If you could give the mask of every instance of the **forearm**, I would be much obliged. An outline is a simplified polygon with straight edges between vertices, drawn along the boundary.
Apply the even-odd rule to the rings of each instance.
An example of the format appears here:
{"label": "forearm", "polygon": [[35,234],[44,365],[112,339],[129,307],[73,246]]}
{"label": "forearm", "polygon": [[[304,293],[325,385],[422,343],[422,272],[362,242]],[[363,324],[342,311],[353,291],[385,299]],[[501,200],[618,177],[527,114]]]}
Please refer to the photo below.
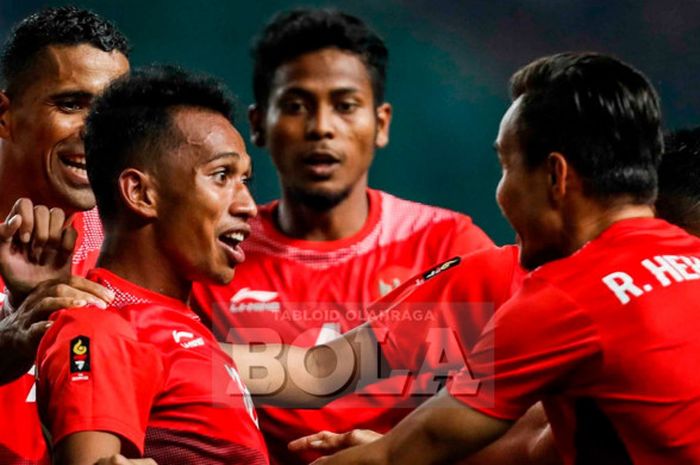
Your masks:
{"label": "forearm", "polygon": [[27,354],[18,349],[16,342],[17,330],[14,323],[14,317],[11,315],[0,320],[0,385],[11,382],[19,378],[29,370],[34,362],[33,355]]}
{"label": "forearm", "polygon": [[502,435],[510,427],[510,422],[497,420],[470,409],[457,401],[443,391],[414,411],[382,438],[369,444],[350,448],[318,462],[324,465],[362,464],[367,465],[396,465],[409,463],[413,465],[426,465],[451,463],[479,450]]}
{"label": "forearm", "polygon": [[112,433],[96,431],[85,431],[71,434],[57,444],[54,452],[53,461],[54,465],[93,465],[102,459],[106,459],[119,453],[121,448],[121,442],[118,436]]}
{"label": "forearm", "polygon": [[355,355],[349,346],[336,353],[335,348],[324,345],[307,349],[299,347],[279,344],[267,344],[261,351],[247,345],[234,345],[230,347],[242,378],[257,403],[302,408],[318,408],[345,394],[354,387],[357,381],[355,366]]}

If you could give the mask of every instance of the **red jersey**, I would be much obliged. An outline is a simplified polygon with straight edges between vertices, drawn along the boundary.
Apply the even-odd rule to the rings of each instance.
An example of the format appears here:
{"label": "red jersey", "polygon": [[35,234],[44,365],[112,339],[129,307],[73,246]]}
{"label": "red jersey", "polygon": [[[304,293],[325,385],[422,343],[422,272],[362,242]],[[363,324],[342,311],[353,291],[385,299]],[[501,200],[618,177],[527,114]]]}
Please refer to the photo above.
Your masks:
{"label": "red jersey", "polygon": [[137,286],[103,269],[94,269],[87,277],[115,291],[116,298],[106,312],[91,308],[70,309],[59,312],[40,345],[37,357],[39,410],[55,445],[70,434],[82,431],[106,431],[122,437],[122,454],[132,457],[145,455],[161,463],[184,463],[198,465],[241,464],[264,465],[269,463],[252,401],[238,374],[231,356],[222,351],[211,333],[188,307],[179,301]]}
{"label": "red jersey", "polygon": [[501,308],[486,328],[469,359],[472,376],[465,372],[452,385],[461,392],[453,395],[475,409],[496,418],[515,420],[538,400],[543,400],[556,440],[567,463],[700,464],[700,379],[697,374],[700,344],[700,240],[661,220],[653,219],[630,219],[616,223],[571,256],[546,264],[530,274],[514,297]]}
{"label": "red jersey", "polygon": [[[251,332],[259,339],[262,331],[267,333],[269,342],[281,342],[307,347],[327,341],[368,320],[367,305],[422,270],[449,258],[483,248],[493,247],[492,241],[465,215],[400,199],[385,193],[370,189],[368,218],[361,230],[350,237],[334,241],[308,241],[289,238],[280,233],[275,225],[277,201],[261,207],[257,218],[251,222],[252,234],[243,244],[248,259],[237,267],[234,281],[228,286],[195,286],[192,297],[195,307],[212,326],[217,337],[222,340],[249,341]],[[381,401],[369,397],[349,396],[321,410],[301,410],[269,408],[260,411],[261,423],[273,460],[283,464],[307,463],[317,454],[292,455],[285,446],[290,440],[325,429],[343,431],[356,427],[387,431],[408,412],[395,408],[398,398]]]}
{"label": "red jersey", "polygon": [[[484,250],[449,260],[416,276],[370,306],[370,312],[379,312],[377,318],[372,320],[371,325],[381,349],[382,355],[390,367],[395,370],[408,370],[412,373],[429,374],[428,382],[434,383],[434,377],[464,368],[467,355],[476,342],[482,330],[498,308],[513,295],[520,286],[526,274],[518,263],[519,251],[517,246],[510,245],[499,248]],[[433,390],[424,394],[430,395],[438,393]]]}
{"label": "red jersey", "polygon": [[[0,404],[3,414],[0,420],[0,463],[4,465],[16,465],[49,464],[49,460],[35,404],[34,368],[27,374],[13,382],[0,387]],[[75,214],[72,223],[78,233],[76,247],[72,259],[72,272],[82,276],[95,266],[103,239],[103,233],[97,209]],[[4,302],[5,293],[0,292],[0,308]],[[0,289],[5,290],[4,285],[0,277]]]}

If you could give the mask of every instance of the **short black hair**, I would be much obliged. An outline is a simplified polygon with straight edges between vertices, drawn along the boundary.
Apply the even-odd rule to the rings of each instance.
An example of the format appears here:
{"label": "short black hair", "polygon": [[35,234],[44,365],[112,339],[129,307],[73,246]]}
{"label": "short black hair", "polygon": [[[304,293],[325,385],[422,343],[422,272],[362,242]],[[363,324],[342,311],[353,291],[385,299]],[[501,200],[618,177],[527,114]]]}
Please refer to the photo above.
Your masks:
{"label": "short black hair", "polygon": [[619,196],[630,196],[635,203],[649,204],[654,201],[657,189],[657,169],[663,150],[660,103],[656,92],[645,76],[634,68],[611,56],[588,52],[568,52],[540,58],[517,71],[511,79],[511,92],[514,100],[522,96],[517,123],[517,131],[528,167],[540,166],[551,152],[562,152],[582,178],[586,194],[601,199],[613,199]]}
{"label": "short black hair", "polygon": [[173,123],[173,111],[182,107],[200,108],[221,114],[233,123],[234,100],[222,82],[209,76],[192,74],[176,66],[158,65],[139,69],[114,81],[95,102],[86,122],[85,141],[86,161],[88,176],[95,195],[101,218],[106,224],[115,218],[119,208],[117,181],[122,171],[130,167],[156,170],[160,156],[172,147],[177,147],[182,141],[180,133]]}
{"label": "short black hair", "polygon": [[71,6],[44,9],[29,16],[13,27],[3,47],[0,62],[0,84],[9,94],[16,94],[21,90],[23,83],[22,74],[31,68],[38,53],[46,47],[53,45],[70,45],[89,44],[105,52],[116,50],[128,57],[129,51],[129,43],[122,33],[110,22],[90,11]]}
{"label": "short black hair", "polygon": [[388,51],[382,38],[359,18],[333,9],[294,9],[277,14],[268,24],[255,40],[252,49],[252,55],[254,63],[253,84],[254,95],[257,103],[263,107],[267,106],[275,71],[283,64],[304,54],[326,48],[336,48],[359,56],[367,68],[371,81],[375,105],[383,104],[388,56]]}
{"label": "short black hair", "polygon": [[669,133],[665,138],[665,152],[659,168],[659,193],[656,205],[657,215],[666,220],[696,234],[700,231],[700,127]]}

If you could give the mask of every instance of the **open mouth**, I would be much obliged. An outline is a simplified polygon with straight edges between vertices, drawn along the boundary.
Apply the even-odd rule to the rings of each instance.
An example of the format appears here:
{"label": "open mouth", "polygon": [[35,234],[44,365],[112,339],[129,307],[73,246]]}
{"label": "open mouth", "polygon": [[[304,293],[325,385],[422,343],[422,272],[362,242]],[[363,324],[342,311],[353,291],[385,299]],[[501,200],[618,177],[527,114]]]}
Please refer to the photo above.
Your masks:
{"label": "open mouth", "polygon": [[314,176],[320,178],[328,178],[340,164],[340,160],[336,157],[327,153],[313,153],[303,158],[303,163]]}
{"label": "open mouth", "polygon": [[229,232],[219,236],[219,240],[232,247],[236,247],[245,239],[245,235],[241,232]]}
{"label": "open mouth", "polygon": [[88,178],[86,168],[86,160],[84,155],[80,154],[72,154],[70,155],[61,155],[58,157],[62,165],[70,176],[71,179],[77,184],[88,184]]}
{"label": "open mouth", "polygon": [[247,235],[243,232],[239,231],[230,231],[222,234],[218,237],[219,241],[224,245],[224,249],[228,257],[234,264],[243,262],[245,259],[245,254],[240,246],[240,245],[245,239]]}

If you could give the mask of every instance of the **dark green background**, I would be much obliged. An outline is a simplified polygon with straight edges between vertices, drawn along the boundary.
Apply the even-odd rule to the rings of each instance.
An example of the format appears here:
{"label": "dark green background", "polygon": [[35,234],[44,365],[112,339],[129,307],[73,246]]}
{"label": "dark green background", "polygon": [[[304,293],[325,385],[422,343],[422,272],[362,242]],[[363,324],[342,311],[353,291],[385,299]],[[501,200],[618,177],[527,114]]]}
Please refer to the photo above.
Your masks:
{"label": "dark green background", "polygon": [[[539,56],[565,50],[592,50],[613,53],[644,71],[658,88],[663,101],[667,128],[679,128],[700,123],[700,1],[567,1],[563,0],[443,1],[411,0],[322,2],[252,1],[111,0],[107,1],[79,1],[74,4],[92,9],[116,22],[133,43],[132,63],[171,62],[223,77],[240,99],[239,126],[247,136],[244,108],[251,102],[251,64],[248,53],[250,39],[276,11],[296,6],[334,6],[362,17],[378,30],[390,46],[390,63],[387,96],[395,108],[390,147],[378,152],[371,174],[371,184],[401,196],[466,212],[500,244],[512,241],[512,232],[500,214],[493,196],[500,172],[491,147],[502,114],[508,105],[507,80],[513,70]],[[266,153],[249,146],[256,163],[254,193],[260,202],[268,201],[278,194],[277,180]],[[13,23],[43,5],[58,5],[66,2],[0,1],[0,34],[4,37]]]}

